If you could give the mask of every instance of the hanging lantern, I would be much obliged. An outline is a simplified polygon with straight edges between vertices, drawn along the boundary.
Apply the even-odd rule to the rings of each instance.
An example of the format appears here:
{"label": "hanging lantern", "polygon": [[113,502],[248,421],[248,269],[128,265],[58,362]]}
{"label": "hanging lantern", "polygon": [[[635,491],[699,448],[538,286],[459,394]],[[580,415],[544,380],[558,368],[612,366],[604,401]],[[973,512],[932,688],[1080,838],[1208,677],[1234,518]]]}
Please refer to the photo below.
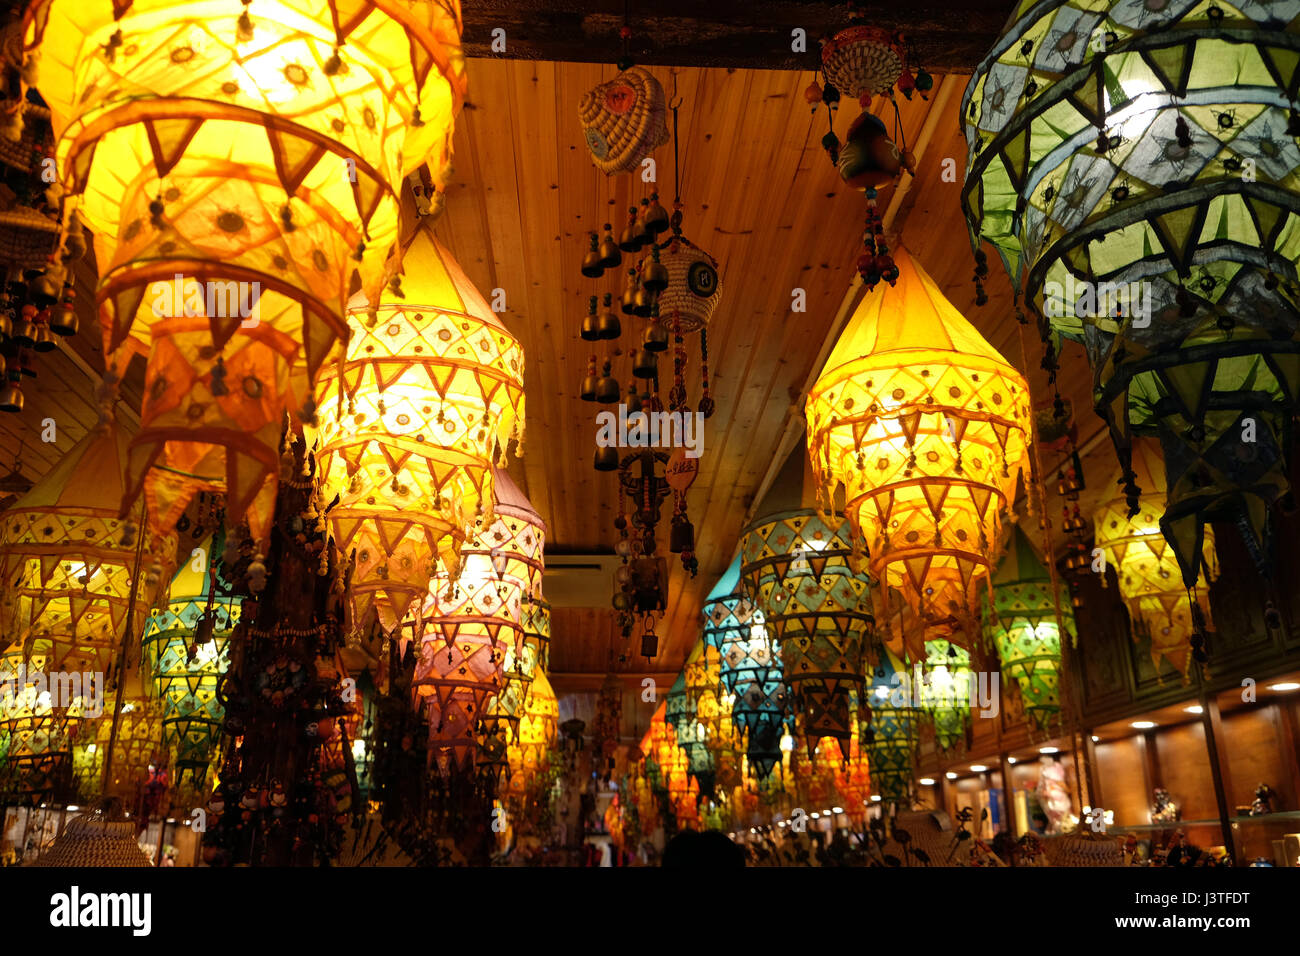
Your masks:
{"label": "hanging lantern", "polygon": [[720,299],[720,284],[717,261],[684,236],[674,235],[663,248],[655,247],[641,259],[638,270],[644,284],[655,264],[661,265],[666,273],[666,283],[656,289],[660,317],[668,332],[687,334],[706,329]]}
{"label": "hanging lantern", "polygon": [[55,645],[39,641],[30,654],[25,654],[21,644],[11,646],[0,658],[0,751],[5,757],[0,763],[0,793],[50,798],[60,794],[72,797],[72,759],[73,742],[88,714],[102,713],[104,687],[100,685],[98,705],[83,694],[69,700],[51,693],[53,675],[79,673],[72,664],[65,669],[64,662],[53,657],[51,652],[68,649],[68,644]]}
{"label": "hanging lantern", "polygon": [[895,287],[881,286],[864,296],[811,391],[807,402],[808,444],[822,502],[829,502],[842,482],[857,555],[870,555],[870,570],[889,587],[898,590],[921,617],[932,623],[952,618],[972,620],[978,579],[987,574],[999,536],[1001,513],[1014,496],[1019,471],[1028,469],[1027,442],[1030,426],[1029,392],[1024,377],[1002,358],[943,296],[931,278],[902,250],[897,257],[900,276]]}
{"label": "hanging lantern", "polygon": [[633,66],[619,73],[614,79],[597,86],[583,95],[579,105],[579,114],[584,136],[595,165],[607,175],[635,171],[652,151],[668,142],[666,97],[660,82],[645,69]]}
{"label": "hanging lantern", "polygon": [[[698,781],[700,793],[710,797],[714,794],[715,766],[709,744],[709,729],[716,731],[717,713],[717,700],[713,690],[717,682],[717,651],[700,640],[694,646],[666,698],[666,720],[674,732],[677,746],[687,755],[687,772]],[[704,707],[703,721],[700,713]]]}
{"label": "hanging lantern", "polygon": [[925,642],[926,662],[926,674],[920,690],[920,703],[933,723],[936,741],[940,749],[948,751],[965,739],[970,724],[971,692],[975,679],[969,652],[947,639],[936,637]]}
{"label": "hanging lantern", "polygon": [[[836,804],[856,827],[865,825],[872,792],[872,784],[867,753],[861,742],[861,724],[854,726],[847,759],[839,759],[838,754],[832,754],[830,761],[836,795]],[[826,752],[827,748],[824,743],[821,751]]]}
{"label": "hanging lantern", "polygon": [[705,617],[704,640],[719,650],[719,678],[721,693],[731,700],[731,720],[736,734],[745,740],[749,767],[761,781],[781,759],[780,745],[788,699],[778,647],[769,634],[762,610],[740,588],[741,557],[738,556],[706,600],[703,611]]}
{"label": "hanging lantern", "polygon": [[122,468],[127,456],[126,436],[109,424],[86,435],[35,485],[2,515],[0,530],[0,646],[40,639],[65,647],[54,652],[60,667],[104,673],[110,670],[112,659],[134,597],[136,614],[153,603],[177,550],[174,531],[162,536],[145,533],[138,587],[131,586],[140,530],[134,521],[119,519]]}
{"label": "hanging lantern", "polygon": [[916,714],[910,694],[903,685],[907,676],[905,664],[886,648],[882,648],[868,690],[869,711],[859,726],[859,735],[869,763],[872,789],[886,801],[902,804],[905,809],[910,807],[913,773],[913,758],[917,737]]}
{"label": "hanging lantern", "polygon": [[311,421],[312,381],[347,330],[344,310],[354,280],[370,301],[378,301],[388,255],[397,238],[398,192],[404,178],[431,158],[439,180],[449,162],[453,120],[465,92],[458,3],[405,5],[269,0],[253,10],[226,2],[198,6],[167,0],[86,4],[41,0],[27,8],[26,65],[40,67],[40,91],[52,111],[61,184],[95,234],[100,277],[96,292],[107,352],[120,377],[132,352],[147,356],[141,429],[132,442],[128,492],[146,490],[157,527],[170,527],[198,489],[223,489],[232,524],[246,516],[255,539],[268,533],[284,413]]}
{"label": "hanging lantern", "polygon": [[526,601],[523,614],[524,654],[525,668],[531,662],[533,673],[537,671],[548,672],[550,665],[551,618],[551,607],[545,600],[537,598]]}
{"label": "hanging lantern", "polygon": [[113,761],[111,782],[103,779],[113,730],[112,701],[101,718],[83,723],[73,750],[73,774],[82,798],[89,801],[104,795],[120,797],[133,807],[149,783],[151,771],[156,774],[163,764],[162,705],[145,697],[141,687],[138,692],[125,694],[118,722],[116,739],[112,745]]}
{"label": "hanging lantern", "polygon": [[1062,581],[1058,583],[1056,597],[1052,592],[1052,581],[1047,567],[1039,560],[1023,530],[1017,524],[1013,529],[1008,549],[991,580],[992,608],[985,611],[984,636],[995,648],[1002,666],[1003,679],[1018,685],[1026,714],[1038,729],[1045,730],[1060,710],[1059,684],[1062,636],[1073,642],[1077,638],[1069,590]]}
{"label": "hanging lantern", "polygon": [[179,784],[188,772],[195,781],[202,781],[221,736],[224,709],[218,697],[218,683],[230,663],[226,651],[241,611],[230,584],[222,579],[215,562],[223,549],[223,536],[217,533],[206,538],[173,578],[168,602],[148,617],[142,638],[144,663],[152,680],[152,694],[162,701],[162,739],[170,754],[169,766]]}
{"label": "hanging lantern", "polygon": [[354,626],[364,629],[372,606],[387,633],[401,620],[412,600],[426,592],[437,562],[454,574],[459,552],[476,520],[491,518],[493,462],[502,463],[510,439],[522,440],[524,419],[523,352],[444,247],[435,240],[425,218],[404,250],[400,294],[389,295],[375,310],[359,300],[351,312],[353,332],[344,363],[324,369],[319,386],[321,466],[328,486],[343,496],[329,517],[339,548],[357,555],[351,582]]}
{"label": "hanging lantern", "polygon": [[1286,460],[1300,389],[1300,297],[1295,266],[1300,252],[1296,99],[1300,77],[1290,51],[1300,12],[1293,4],[1221,6],[1176,0],[1154,7],[1108,0],[1022,4],[1011,26],[976,72],[962,102],[970,154],[963,201],[974,244],[991,241],[1040,323],[1053,359],[1056,335],[1082,341],[1092,362],[1096,406],[1125,465],[1134,434],[1159,437],[1172,479],[1162,522],[1188,588],[1198,579],[1202,526],[1213,520],[1235,523],[1262,574],[1268,572],[1268,508],[1287,491]]}
{"label": "hanging lantern", "polygon": [[[1152,662],[1158,668],[1163,657],[1186,679],[1198,629],[1198,615],[1205,624],[1209,619],[1209,605],[1204,589],[1196,589],[1191,598],[1181,576],[1178,553],[1161,531],[1158,515],[1163,467],[1158,446],[1148,439],[1134,442],[1129,478],[1143,494],[1139,511],[1130,518],[1129,493],[1123,471],[1112,484],[1119,491],[1099,506],[1094,517],[1095,545],[1103,550],[1107,562],[1114,567],[1121,596],[1128,608],[1136,634],[1144,631],[1151,641]],[[1199,556],[1208,582],[1219,576],[1212,529],[1206,529]]]}
{"label": "hanging lantern", "polygon": [[754,594],[780,652],[786,682],[802,716],[810,750],[824,736],[834,737],[846,753],[852,731],[852,695],[863,686],[863,647],[874,627],[867,574],[856,571],[848,535],[849,525],[839,517],[824,517],[811,508],[773,514],[754,521],[742,534],[742,573],[748,592]]}
{"label": "hanging lantern", "polygon": [[528,687],[520,722],[518,741],[509,745],[508,760],[510,769],[509,790],[518,810],[522,811],[526,801],[540,797],[539,785],[546,769],[548,753],[555,740],[558,724],[558,702],[544,671],[538,671]]}
{"label": "hanging lantern", "polygon": [[[444,568],[436,572],[421,618],[414,623],[422,641],[413,681],[416,698],[427,710],[430,732],[430,758],[446,777],[453,769],[470,769],[479,729],[496,737],[510,705],[493,702],[505,689],[506,658],[516,653],[522,642],[522,616],[525,596],[540,594],[544,527],[539,516],[505,471],[497,469],[493,478],[496,502],[492,518],[462,550],[459,573],[454,579]],[[491,762],[504,766],[504,747],[498,759],[494,749]],[[490,727],[480,728],[480,721],[490,716]]]}

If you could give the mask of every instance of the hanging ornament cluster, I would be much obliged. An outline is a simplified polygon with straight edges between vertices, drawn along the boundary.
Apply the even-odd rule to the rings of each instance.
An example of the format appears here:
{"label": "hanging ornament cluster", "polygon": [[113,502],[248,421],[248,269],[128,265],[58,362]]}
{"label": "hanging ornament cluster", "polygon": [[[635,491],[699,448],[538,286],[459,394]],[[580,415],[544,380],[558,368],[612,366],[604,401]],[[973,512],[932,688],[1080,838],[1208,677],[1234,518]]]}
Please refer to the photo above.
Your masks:
{"label": "hanging ornament cluster", "polygon": [[593,771],[607,782],[615,766],[615,756],[620,743],[623,711],[623,681],[615,674],[611,672],[606,674],[597,695],[592,729]]}
{"label": "hanging ornament cluster", "polygon": [[437,566],[454,576],[461,548],[477,522],[491,520],[494,462],[503,465],[510,440],[522,443],[525,415],[523,350],[444,247],[433,237],[429,218],[423,218],[403,245],[401,269],[384,300],[373,307],[364,299],[354,300],[350,316],[352,331],[344,361],[324,369],[318,388],[320,461],[329,490],[341,497],[329,517],[337,545],[354,559],[350,591],[354,629],[367,634],[373,618],[387,634],[401,621],[413,601],[423,598]]}
{"label": "hanging ornament cluster", "polygon": [[[970,153],[963,202],[974,246],[986,240],[996,248],[1052,348],[1058,335],[1083,342],[1093,369],[1096,405],[1126,466],[1135,434],[1159,437],[1171,480],[1161,525],[1175,550],[1185,585],[1194,586],[1200,572],[1201,527],[1213,520],[1236,523],[1261,573],[1268,573],[1268,510],[1287,492],[1286,453],[1300,393],[1300,287],[1295,266],[1300,250],[1296,196],[1300,189],[1300,115],[1296,108],[1300,77],[1290,46],[1300,19],[1300,3],[1226,6],[1194,0],[1170,0],[1157,8],[1113,0],[1025,2],[965,90],[962,107]],[[1134,497],[1129,511],[1145,510]]]}
{"label": "hanging ornament cluster", "polygon": [[799,509],[760,517],[744,530],[741,545],[741,574],[747,592],[756,600],[780,652],[785,678],[810,751],[824,736],[836,739],[845,757],[852,737],[856,702],[863,685],[864,652],[874,633],[869,576],[858,567],[849,538],[849,524],[840,516],[819,514],[815,509]]}
{"label": "hanging ornament cluster", "polygon": [[1013,529],[1007,551],[990,580],[992,595],[991,607],[985,606],[984,636],[997,652],[1005,680],[1018,686],[1025,712],[1036,728],[1045,731],[1060,710],[1059,682],[1063,638],[1072,642],[1076,639],[1075,624],[1067,587],[1060,582],[1054,595],[1050,571],[1037,556],[1023,530],[1017,524]]}
{"label": "hanging ornament cluster", "polygon": [[1014,497],[1018,475],[1029,470],[1030,397],[1025,380],[950,303],[910,255],[899,253],[900,282],[866,294],[827,361],[807,400],[808,447],[824,508],[834,499],[836,488],[843,483],[855,554],[869,559],[872,572],[881,579],[886,607],[890,588],[898,591],[929,626],[952,620],[974,622],[978,579],[987,575],[999,540],[1002,513]]}
{"label": "hanging ornament cluster", "polygon": [[[1159,488],[1166,464],[1162,461],[1160,449],[1150,438],[1134,441],[1130,468],[1121,470],[1112,485],[1118,490],[1100,504],[1094,516],[1095,546],[1103,550],[1106,562],[1115,569],[1120,594],[1129,610],[1136,638],[1144,635],[1149,641],[1153,665],[1158,669],[1163,657],[1185,680],[1193,657],[1204,664],[1208,659],[1209,604],[1204,588],[1187,589],[1180,574],[1180,555],[1162,532],[1157,512],[1161,499]],[[1212,529],[1206,529],[1198,556],[1208,583],[1218,577],[1218,565]],[[1129,506],[1131,496],[1145,492],[1139,512],[1132,513]]]}
{"label": "hanging ornament cluster", "polygon": [[196,6],[171,0],[138,0],[129,4],[40,0],[26,10],[24,80],[34,82],[38,59],[40,92],[51,109],[60,182],[95,237],[100,277],[95,296],[113,379],[120,379],[132,354],[146,356],[145,397],[129,464],[128,493],[147,491],[151,521],[169,528],[199,489],[224,490],[232,527],[247,516],[254,539],[267,540],[283,416],[310,423],[314,416],[312,382],[348,332],[345,309],[354,281],[370,302],[378,301],[398,223],[398,190],[406,175],[430,160],[439,179],[449,164],[453,121],[465,91],[458,2],[405,5],[278,0]]}
{"label": "hanging ornament cluster", "polygon": [[[914,70],[915,57],[907,48],[903,36],[868,24],[863,12],[850,5],[853,24],[823,42],[821,54],[824,86],[815,77],[803,95],[815,113],[819,105],[825,107],[829,128],[821,143],[846,184],[867,194],[868,208],[863,238],[864,250],[858,260],[858,272],[869,290],[882,280],[893,285],[898,272],[886,242],[877,204],[877,188],[897,180],[903,170],[915,174],[915,159],[904,143],[901,150],[889,136],[884,123],[869,111],[875,95],[887,96],[894,109],[896,137],[902,137],[894,88],[910,100],[918,90],[923,99],[933,86],[933,77],[923,70]],[[833,128],[842,95],[856,98],[862,111],[851,124],[842,143]]]}
{"label": "hanging ornament cluster", "polygon": [[[79,219],[63,214],[63,189],[57,182],[50,112],[34,89],[28,89],[31,71],[20,69],[18,63],[6,62],[3,67],[5,91],[23,90],[23,95],[0,99],[0,207],[0,383],[0,411],[18,413],[24,408],[23,379],[38,376],[35,356],[58,348],[62,339],[76,334],[79,328],[72,271],[73,262],[85,255],[86,242]],[[15,20],[3,29],[3,49],[12,51],[21,47],[21,24]]]}

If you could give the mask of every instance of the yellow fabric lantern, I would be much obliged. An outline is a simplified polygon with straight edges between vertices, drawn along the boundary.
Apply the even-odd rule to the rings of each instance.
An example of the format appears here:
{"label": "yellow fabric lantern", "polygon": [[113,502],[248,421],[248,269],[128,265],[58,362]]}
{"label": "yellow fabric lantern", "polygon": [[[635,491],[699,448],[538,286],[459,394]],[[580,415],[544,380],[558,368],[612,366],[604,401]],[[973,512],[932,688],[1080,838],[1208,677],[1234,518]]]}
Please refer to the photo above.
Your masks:
{"label": "yellow fabric lantern", "polygon": [[894,254],[900,275],[895,285],[881,284],[865,295],[827,361],[807,400],[808,446],[823,505],[828,511],[838,484],[845,486],[845,511],[853,527],[855,552],[870,555],[870,568],[927,620],[974,619],[977,581],[988,574],[1000,534],[1000,514],[1014,496],[1018,473],[1028,470],[1027,441],[1030,434],[1030,400],[1026,381],[946,299],[916,261],[901,249]]}
{"label": "yellow fabric lantern", "polygon": [[137,589],[131,587],[140,530],[132,520],[118,518],[122,495],[122,468],[127,456],[126,436],[109,424],[90,432],[0,518],[0,649],[14,642],[34,653],[33,642],[50,643],[57,670],[106,672],[111,664],[134,595],[137,615],[153,603],[175,560],[176,536],[146,534],[144,551],[140,555],[141,580]]}
{"label": "yellow fabric lantern", "polygon": [[[525,597],[539,597],[543,570],[544,525],[534,509],[504,470],[497,470],[494,482],[496,501],[493,518],[462,551],[459,574],[454,578],[444,569],[435,574],[417,631],[422,640],[413,688],[429,719],[431,759],[444,774],[471,766],[480,731],[496,737],[509,717],[507,702],[496,700],[506,688],[505,671],[509,655],[517,654],[523,640],[522,620]],[[493,750],[489,761],[504,766],[506,740],[502,737],[499,758]]]}
{"label": "yellow fabric lantern", "polygon": [[128,486],[133,496],[144,486],[157,526],[170,528],[198,489],[225,490],[230,520],[247,518],[255,538],[265,536],[273,503],[278,443],[286,410],[311,419],[312,381],[346,331],[345,306],[354,283],[376,302],[398,226],[398,191],[405,177],[430,159],[440,171],[449,159],[453,121],[465,90],[458,1],[412,4],[381,0],[259,0],[255,8],[221,0],[37,1],[25,16],[27,67],[39,67],[39,88],[52,112],[61,185],[95,235],[100,276],[96,296],[108,352],[119,375],[134,351],[148,358],[140,431],[133,441]]}
{"label": "yellow fabric lantern", "polygon": [[[1119,589],[1135,627],[1150,636],[1152,661],[1158,670],[1163,657],[1186,679],[1191,661],[1190,640],[1196,627],[1190,600],[1194,599],[1208,623],[1209,605],[1203,588],[1195,590],[1193,599],[1184,585],[1176,549],[1163,534],[1160,523],[1165,497],[1165,467],[1160,455],[1160,446],[1152,439],[1134,440],[1131,463],[1134,480],[1142,494],[1138,513],[1131,518],[1123,484],[1122,468],[1110,485],[1114,495],[1099,506],[1094,518],[1096,546],[1103,550],[1107,562],[1115,568]],[[1206,526],[1202,546],[1203,571],[1207,582],[1217,579],[1218,567],[1212,528]]]}
{"label": "yellow fabric lantern", "polygon": [[437,563],[454,575],[460,549],[477,522],[491,519],[494,459],[503,465],[509,439],[522,440],[524,418],[523,353],[518,341],[506,330],[448,252],[434,238],[426,220],[420,220],[405,247],[397,289],[374,310],[361,298],[351,312],[352,335],[344,362],[323,371],[318,391],[320,411],[320,465],[327,487],[342,495],[329,517],[339,547],[357,556],[351,582],[354,626],[366,628],[372,606],[387,633],[404,617],[410,602],[426,593]]}
{"label": "yellow fabric lantern", "polygon": [[161,766],[164,749],[162,738],[162,705],[157,701],[149,700],[138,688],[125,696],[118,722],[117,736],[112,748],[113,756],[112,781],[105,781],[104,774],[113,728],[112,701],[102,717],[84,723],[73,753],[74,776],[83,799],[90,800],[102,795],[116,796],[128,801],[127,805],[132,806],[139,792],[148,780],[150,768]]}
{"label": "yellow fabric lantern", "polygon": [[520,722],[518,742],[510,744],[508,753],[510,769],[509,792],[516,801],[525,800],[540,782],[548,763],[548,753],[555,739],[558,725],[558,701],[544,671],[538,670],[529,686]]}

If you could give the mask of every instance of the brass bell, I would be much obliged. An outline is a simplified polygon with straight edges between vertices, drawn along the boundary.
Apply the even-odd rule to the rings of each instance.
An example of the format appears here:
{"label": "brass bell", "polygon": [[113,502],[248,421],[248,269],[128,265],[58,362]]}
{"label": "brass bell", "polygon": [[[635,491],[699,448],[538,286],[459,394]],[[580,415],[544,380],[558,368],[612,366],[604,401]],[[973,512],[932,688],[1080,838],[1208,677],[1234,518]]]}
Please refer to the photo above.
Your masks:
{"label": "brass bell", "polygon": [[638,251],[651,241],[651,237],[637,217],[637,207],[629,207],[629,223],[622,232],[618,244],[620,249],[625,252],[633,253]]}
{"label": "brass bell", "polygon": [[583,340],[594,341],[601,338],[596,312],[597,304],[597,296],[591,296],[589,300],[589,313],[584,318],[581,327],[580,335]]}
{"label": "brass bell", "polygon": [[670,218],[666,210],[659,202],[658,193],[652,193],[649,205],[643,210],[642,217],[646,229],[652,236],[656,236],[666,231],[670,225]]}
{"label": "brass bell", "polygon": [[35,342],[36,330],[35,324],[30,317],[36,313],[31,305],[24,307],[22,318],[18,323],[13,333],[14,340],[21,348],[32,348]]}
{"label": "brass bell", "polygon": [[37,327],[36,334],[34,338],[33,351],[40,353],[46,353],[57,349],[58,345],[56,338],[50,331],[46,324],[40,323]]}
{"label": "brass bell", "polygon": [[669,281],[668,269],[660,261],[658,247],[652,247],[651,262],[643,264],[641,282],[643,287],[657,293],[667,288]]}
{"label": "brass bell", "polygon": [[597,447],[594,458],[594,466],[597,471],[611,471],[616,470],[619,466],[619,457],[617,448],[610,446],[608,447]]}
{"label": "brass bell", "polygon": [[634,360],[633,375],[638,378],[649,379],[657,376],[657,357],[653,351],[642,348],[636,352]]}
{"label": "brass bell", "polygon": [[33,378],[37,377],[37,372],[30,360],[31,351],[21,351],[19,354],[20,365],[18,374],[12,378],[16,382],[20,381],[20,376],[27,376]]}
{"label": "brass bell", "polygon": [[608,340],[617,339],[621,334],[621,324],[618,318],[612,311],[612,296],[609,292],[604,295],[604,307],[597,320],[597,338]]}
{"label": "brass bell", "polygon": [[657,647],[658,639],[656,634],[652,631],[647,631],[642,635],[641,642],[641,655],[652,660],[657,654]]}
{"label": "brass bell", "polygon": [[670,540],[669,549],[671,553],[679,554],[684,551],[693,552],[694,531],[691,523],[684,515],[674,516],[670,531]]}
{"label": "brass bell", "polygon": [[610,223],[604,224],[605,234],[598,247],[601,268],[610,269],[620,266],[622,262],[622,255],[612,236],[612,227]]}
{"label": "brass bell", "polygon": [[597,400],[598,377],[591,371],[584,377],[581,388],[580,397],[583,401],[593,402]]}
{"label": "brass bell", "polygon": [[636,294],[639,287],[639,282],[634,269],[628,269],[628,278],[621,299],[621,311],[626,315],[634,315],[636,306]]}
{"label": "brass bell", "polygon": [[667,350],[669,342],[668,330],[657,316],[646,328],[643,335],[643,348],[651,352],[662,352]]}
{"label": "brass bell", "polygon": [[15,413],[21,412],[24,404],[22,391],[11,377],[0,389],[0,411]]}
{"label": "brass bell", "polygon": [[598,278],[603,275],[604,269],[598,249],[598,235],[593,231],[590,235],[590,247],[582,262],[581,269],[582,275],[589,278]]}
{"label": "brass bell", "polygon": [[71,302],[66,300],[51,317],[49,325],[50,331],[62,337],[71,337],[76,335],[79,329],[79,319]]}
{"label": "brass bell", "polygon": [[75,312],[75,291],[71,283],[65,283],[63,288],[61,302],[49,321],[50,330],[57,335],[67,337],[76,335],[79,328],[79,320]]}
{"label": "brass bell", "polygon": [[596,401],[602,404],[613,404],[618,402],[620,398],[620,387],[618,381],[610,375],[611,363],[607,360],[604,364],[603,372],[596,384]]}
{"label": "brass bell", "polygon": [[645,318],[650,316],[652,312],[657,299],[657,295],[643,286],[640,286],[635,294],[634,309],[634,314],[639,317]]}

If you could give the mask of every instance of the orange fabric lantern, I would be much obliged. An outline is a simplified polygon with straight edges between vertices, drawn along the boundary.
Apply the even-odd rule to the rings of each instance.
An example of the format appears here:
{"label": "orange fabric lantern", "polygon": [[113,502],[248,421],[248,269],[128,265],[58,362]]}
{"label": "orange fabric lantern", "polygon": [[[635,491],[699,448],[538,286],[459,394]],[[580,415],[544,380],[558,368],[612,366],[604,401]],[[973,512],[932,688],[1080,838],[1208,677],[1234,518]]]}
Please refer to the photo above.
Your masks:
{"label": "orange fabric lantern", "polygon": [[29,67],[39,57],[40,91],[51,108],[60,178],[72,204],[94,231],[101,277],[96,292],[108,352],[119,375],[133,351],[148,356],[141,430],[132,442],[128,489],[133,496],[144,486],[157,526],[170,528],[198,489],[224,490],[232,522],[246,515],[255,538],[267,533],[278,463],[277,448],[286,411],[311,420],[312,380],[346,332],[345,305],[354,282],[376,302],[398,225],[397,189],[429,156],[440,172],[449,159],[453,121],[465,91],[458,2],[401,4],[385,0],[259,0],[255,9],[225,2],[37,0],[25,20]]}
{"label": "orange fabric lantern", "polygon": [[895,253],[900,275],[896,285],[880,285],[865,295],[811,391],[807,404],[808,445],[824,508],[829,506],[837,486],[843,483],[857,554],[870,554],[870,568],[927,620],[974,619],[977,581],[988,574],[1000,536],[1000,514],[1014,496],[1018,473],[1028,469],[1027,442],[1030,431],[1030,403],[1027,382],[944,297],[933,281],[904,250]]}
{"label": "orange fabric lantern", "polygon": [[[1164,466],[1158,444],[1152,439],[1136,439],[1133,444],[1131,464],[1135,483],[1142,492],[1138,513],[1130,519],[1122,469],[1110,486],[1114,495],[1100,505],[1095,515],[1095,543],[1115,570],[1121,594],[1136,630],[1145,631],[1151,641],[1151,657],[1158,670],[1163,657],[1186,679],[1191,661],[1190,641],[1196,624],[1179,565],[1177,550],[1163,534],[1160,523],[1164,502]],[[1218,567],[1212,527],[1205,527],[1201,551],[1206,582],[1217,579]],[[1204,589],[1197,589],[1194,598],[1208,623],[1210,610]]]}
{"label": "orange fabric lantern", "polygon": [[437,563],[454,575],[460,549],[478,521],[490,521],[493,497],[493,461],[504,464],[507,442],[522,439],[524,418],[523,351],[422,219],[405,246],[398,289],[373,310],[360,298],[351,312],[352,334],[344,363],[325,369],[318,388],[320,463],[327,487],[342,495],[329,517],[339,547],[356,555],[351,591],[354,626],[365,629],[373,608],[384,631],[391,632],[413,601],[426,593]]}

